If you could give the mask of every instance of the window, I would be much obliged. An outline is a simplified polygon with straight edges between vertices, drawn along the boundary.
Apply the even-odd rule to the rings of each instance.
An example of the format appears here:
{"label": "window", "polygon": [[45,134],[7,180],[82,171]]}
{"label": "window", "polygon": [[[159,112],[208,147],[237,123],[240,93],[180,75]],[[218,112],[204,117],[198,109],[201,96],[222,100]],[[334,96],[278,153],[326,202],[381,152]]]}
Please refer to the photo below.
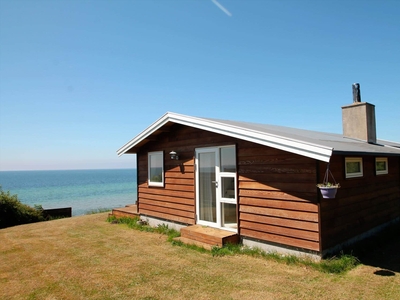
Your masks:
{"label": "window", "polygon": [[231,147],[224,147],[220,148],[220,154],[221,162],[220,171],[223,172],[236,172],[236,154],[235,147],[229,146]]}
{"label": "window", "polygon": [[151,186],[164,186],[164,172],[163,165],[164,167],[163,160],[163,154],[162,150],[157,152],[149,152],[148,155],[148,185]]}
{"label": "window", "polygon": [[381,158],[376,158],[375,167],[376,171],[376,175],[388,174],[388,160],[387,158],[379,157]]}
{"label": "window", "polygon": [[363,169],[362,158],[358,157],[353,157],[355,158],[345,158],[345,166],[346,178],[362,177],[363,175]]}

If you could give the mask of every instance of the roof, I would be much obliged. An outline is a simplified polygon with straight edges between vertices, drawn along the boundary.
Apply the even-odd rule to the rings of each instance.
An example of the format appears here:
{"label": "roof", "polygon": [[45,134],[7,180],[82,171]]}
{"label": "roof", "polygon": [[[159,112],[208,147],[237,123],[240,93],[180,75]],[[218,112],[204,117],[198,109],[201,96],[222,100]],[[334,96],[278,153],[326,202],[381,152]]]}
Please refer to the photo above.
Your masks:
{"label": "roof", "polygon": [[175,124],[180,124],[228,136],[283,150],[322,161],[328,162],[333,153],[354,154],[391,155],[400,155],[400,143],[378,140],[376,144],[371,144],[364,141],[347,138],[339,134],[329,133],[279,126],[262,124],[194,117],[168,112],[122,147],[117,152],[118,156],[127,153],[135,153],[143,145],[148,142],[150,137],[159,134],[163,128]]}

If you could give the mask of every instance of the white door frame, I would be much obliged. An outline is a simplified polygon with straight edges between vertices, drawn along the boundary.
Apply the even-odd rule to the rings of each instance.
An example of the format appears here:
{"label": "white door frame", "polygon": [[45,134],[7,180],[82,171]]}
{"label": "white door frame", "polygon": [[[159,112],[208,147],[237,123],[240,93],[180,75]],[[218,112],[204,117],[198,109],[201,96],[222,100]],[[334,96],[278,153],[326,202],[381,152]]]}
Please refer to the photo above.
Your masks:
{"label": "white door frame", "polygon": [[[218,228],[235,232],[237,232],[237,228],[233,228],[225,227],[223,223],[222,216],[222,203],[232,204],[237,205],[237,178],[237,172],[228,172],[230,173],[220,171],[221,160],[220,155],[220,149],[226,147],[236,147],[233,145],[226,146],[222,146],[199,148],[195,149],[195,170],[196,198],[196,223],[202,225]],[[204,153],[209,153],[211,152],[215,153],[215,182],[214,182],[216,190],[215,208],[216,212],[216,222],[205,221],[200,219],[200,193],[199,186],[200,188],[199,163],[199,154]],[[222,192],[222,185],[221,178],[228,177],[234,178],[234,198],[224,198],[221,196]],[[236,156],[235,159],[236,162]]]}

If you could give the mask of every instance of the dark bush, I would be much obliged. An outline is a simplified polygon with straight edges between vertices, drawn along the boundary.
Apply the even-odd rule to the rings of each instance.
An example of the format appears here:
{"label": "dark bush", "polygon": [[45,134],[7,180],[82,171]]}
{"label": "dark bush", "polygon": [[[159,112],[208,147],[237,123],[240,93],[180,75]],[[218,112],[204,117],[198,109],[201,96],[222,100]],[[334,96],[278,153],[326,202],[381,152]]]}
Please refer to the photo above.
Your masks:
{"label": "dark bush", "polygon": [[27,205],[21,203],[18,199],[17,195],[11,195],[9,191],[5,193],[0,186],[0,229],[12,226],[42,221],[44,220],[41,209],[33,208]]}

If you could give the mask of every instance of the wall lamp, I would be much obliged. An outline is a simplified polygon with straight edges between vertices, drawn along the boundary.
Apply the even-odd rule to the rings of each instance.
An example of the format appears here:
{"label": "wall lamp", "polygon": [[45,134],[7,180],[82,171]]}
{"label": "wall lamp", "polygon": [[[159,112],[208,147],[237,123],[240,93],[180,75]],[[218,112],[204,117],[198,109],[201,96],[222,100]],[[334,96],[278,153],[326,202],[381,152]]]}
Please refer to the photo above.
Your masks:
{"label": "wall lamp", "polygon": [[179,158],[178,154],[174,151],[171,151],[169,154],[172,160],[178,160]]}

